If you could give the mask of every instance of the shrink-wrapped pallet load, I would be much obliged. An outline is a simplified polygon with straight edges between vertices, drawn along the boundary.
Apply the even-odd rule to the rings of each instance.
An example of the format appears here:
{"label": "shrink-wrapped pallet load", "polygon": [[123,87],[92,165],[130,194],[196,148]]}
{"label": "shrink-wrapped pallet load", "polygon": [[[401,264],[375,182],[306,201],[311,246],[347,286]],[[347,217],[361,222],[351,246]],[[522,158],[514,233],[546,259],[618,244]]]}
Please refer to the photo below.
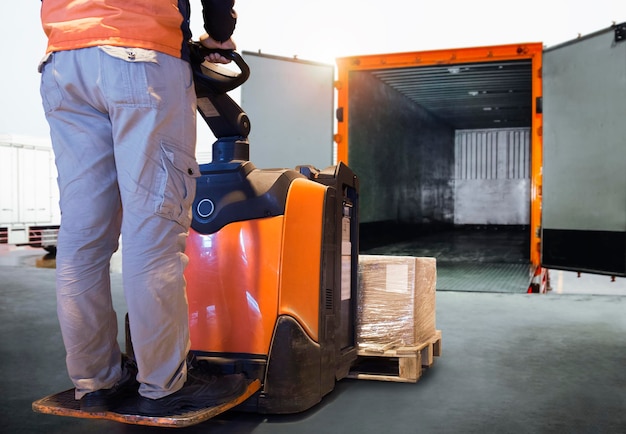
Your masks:
{"label": "shrink-wrapped pallet load", "polygon": [[436,332],[435,313],[436,258],[422,257],[368,255],[360,255],[358,268],[359,286],[357,328],[357,342],[359,349],[384,350],[391,348],[418,345],[433,338]]}

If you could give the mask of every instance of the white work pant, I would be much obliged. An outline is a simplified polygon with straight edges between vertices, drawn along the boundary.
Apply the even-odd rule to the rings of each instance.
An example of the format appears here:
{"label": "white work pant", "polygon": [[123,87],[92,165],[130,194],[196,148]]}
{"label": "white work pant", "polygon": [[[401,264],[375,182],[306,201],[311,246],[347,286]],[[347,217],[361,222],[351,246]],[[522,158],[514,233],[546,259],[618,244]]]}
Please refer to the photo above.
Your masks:
{"label": "white work pant", "polygon": [[41,93],[55,153],[60,193],[61,220],[57,254],[57,302],[60,325],[67,354],[67,369],[75,386],[77,399],[89,392],[113,386],[121,377],[117,317],[112,305],[109,264],[121,234],[123,283],[135,355],[139,367],[140,394],[157,399],[180,389],[186,379],[185,359],[189,348],[188,311],[183,271],[187,261],[184,248],[191,217],[190,210],[199,169],[195,159],[196,101],[190,65],[183,60],[152,51],[107,47],[56,52],[42,63]]}

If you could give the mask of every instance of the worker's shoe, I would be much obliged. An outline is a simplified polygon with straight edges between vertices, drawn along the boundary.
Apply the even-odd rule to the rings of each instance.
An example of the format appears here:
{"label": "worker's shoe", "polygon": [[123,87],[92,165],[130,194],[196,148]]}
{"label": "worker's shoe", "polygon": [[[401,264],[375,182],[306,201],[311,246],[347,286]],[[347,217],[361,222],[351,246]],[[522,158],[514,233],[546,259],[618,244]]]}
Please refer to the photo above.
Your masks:
{"label": "worker's shoe", "polygon": [[247,387],[247,381],[242,373],[222,376],[206,376],[202,377],[188,376],[188,380],[180,390],[169,395],[158,399],[152,399],[141,396],[138,403],[138,414],[149,416],[167,416],[179,414],[189,411],[199,410],[216,406],[231,401],[244,393]]}
{"label": "worker's shoe", "polygon": [[85,394],[80,400],[80,410],[88,412],[104,412],[112,410],[118,406],[127,397],[137,393],[139,385],[136,379],[137,373],[137,369],[136,364],[125,356],[123,356],[122,365],[122,378],[111,388],[99,390]]}

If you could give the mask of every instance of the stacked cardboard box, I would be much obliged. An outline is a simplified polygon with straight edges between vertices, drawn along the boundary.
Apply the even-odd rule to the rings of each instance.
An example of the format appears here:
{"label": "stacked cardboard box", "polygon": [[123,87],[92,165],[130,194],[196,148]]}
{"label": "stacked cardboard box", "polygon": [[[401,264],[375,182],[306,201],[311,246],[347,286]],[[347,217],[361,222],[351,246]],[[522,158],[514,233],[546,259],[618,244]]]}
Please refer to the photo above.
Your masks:
{"label": "stacked cardboard box", "polygon": [[357,330],[357,343],[360,349],[375,349],[384,350],[389,348],[418,345],[433,338],[436,332],[435,315],[436,258],[396,256],[359,255],[359,285]]}

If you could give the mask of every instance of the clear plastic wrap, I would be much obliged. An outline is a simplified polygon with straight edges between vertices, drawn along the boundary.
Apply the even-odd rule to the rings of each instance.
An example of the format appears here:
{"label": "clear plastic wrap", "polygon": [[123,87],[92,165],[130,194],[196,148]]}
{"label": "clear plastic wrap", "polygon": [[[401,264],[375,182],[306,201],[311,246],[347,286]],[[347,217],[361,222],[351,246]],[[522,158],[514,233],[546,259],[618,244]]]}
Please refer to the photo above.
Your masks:
{"label": "clear plastic wrap", "polygon": [[359,349],[384,350],[397,347],[418,345],[433,337],[436,333],[435,318],[436,258],[398,256],[360,255],[358,269],[359,282],[357,328],[357,344]]}

